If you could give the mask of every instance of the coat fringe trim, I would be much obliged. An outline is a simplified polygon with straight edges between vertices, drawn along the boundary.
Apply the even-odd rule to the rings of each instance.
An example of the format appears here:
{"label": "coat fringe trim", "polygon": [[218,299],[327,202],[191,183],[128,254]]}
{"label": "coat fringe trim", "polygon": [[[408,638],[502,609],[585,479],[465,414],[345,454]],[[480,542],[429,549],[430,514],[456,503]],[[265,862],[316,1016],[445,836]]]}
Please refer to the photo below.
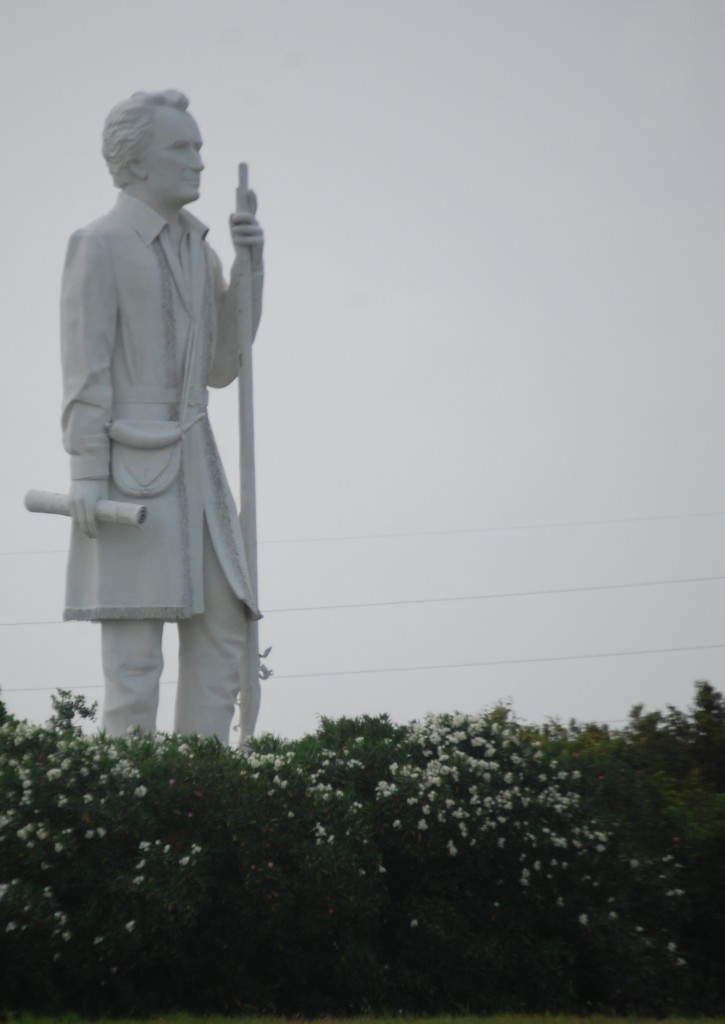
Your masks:
{"label": "coat fringe trim", "polygon": [[[66,608],[63,615],[63,621],[101,621],[124,620],[129,621],[145,619],[172,621],[186,620],[192,617],[194,613],[186,609],[178,607],[136,607],[122,608],[106,607],[88,609],[82,608]],[[262,613],[256,608],[251,608],[246,602],[239,600],[246,612],[247,618],[252,621],[260,621],[263,617]]]}
{"label": "coat fringe trim", "polygon": [[66,608],[63,617],[64,621],[90,621],[123,620],[158,619],[166,621],[173,621],[190,618],[192,613],[186,609],[178,607],[97,607],[95,608]]}

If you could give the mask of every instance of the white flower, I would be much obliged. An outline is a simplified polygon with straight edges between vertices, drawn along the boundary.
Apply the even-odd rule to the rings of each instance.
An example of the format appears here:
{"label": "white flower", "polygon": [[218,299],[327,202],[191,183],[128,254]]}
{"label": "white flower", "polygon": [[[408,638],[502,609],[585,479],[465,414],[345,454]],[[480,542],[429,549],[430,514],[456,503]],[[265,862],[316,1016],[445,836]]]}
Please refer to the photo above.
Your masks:
{"label": "white flower", "polygon": [[188,855],[181,858],[180,857],[179,863],[181,866],[185,866],[189,864],[190,860],[190,858]]}
{"label": "white flower", "polygon": [[425,819],[420,819],[418,823],[418,830],[424,831],[423,830],[428,830],[428,825]]}
{"label": "white flower", "polygon": [[130,934],[135,928],[136,923],[135,920],[131,920],[126,923],[125,928]]}
{"label": "white flower", "polygon": [[584,926],[588,924],[589,918],[588,920],[588,915],[586,913],[582,913],[579,917],[578,919],[580,924]]}
{"label": "white flower", "polygon": [[140,784],[134,791],[134,795],[137,797],[142,798],[146,795],[148,791],[146,787]]}
{"label": "white flower", "polygon": [[418,927],[418,920],[413,918],[410,922],[410,927],[413,928]]}
{"label": "white flower", "polygon": [[448,840],[447,847],[448,851],[451,856],[457,856],[458,851],[455,845],[452,840]]}

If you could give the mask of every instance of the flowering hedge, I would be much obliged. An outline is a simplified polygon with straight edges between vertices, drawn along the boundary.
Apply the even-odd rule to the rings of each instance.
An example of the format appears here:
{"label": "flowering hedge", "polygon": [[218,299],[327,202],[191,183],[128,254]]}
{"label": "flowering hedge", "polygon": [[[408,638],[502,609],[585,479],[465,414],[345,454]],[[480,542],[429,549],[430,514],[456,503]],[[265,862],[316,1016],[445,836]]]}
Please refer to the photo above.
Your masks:
{"label": "flowering hedge", "polygon": [[544,737],[534,737],[500,707],[480,716],[437,715],[403,728],[382,717],[322,722],[318,732],[294,743],[263,736],[242,753],[213,741],[163,735],[116,740],[83,734],[77,720],[92,713],[80,699],[61,692],[52,721],[42,727],[15,720],[0,709],[0,990],[0,1010],[152,1013],[163,1010],[337,1014],[374,1010],[422,1012],[529,1010],[660,1012],[691,1003],[692,971],[678,935],[688,908],[682,865],[669,848],[633,842],[631,831],[592,804],[590,782]]}

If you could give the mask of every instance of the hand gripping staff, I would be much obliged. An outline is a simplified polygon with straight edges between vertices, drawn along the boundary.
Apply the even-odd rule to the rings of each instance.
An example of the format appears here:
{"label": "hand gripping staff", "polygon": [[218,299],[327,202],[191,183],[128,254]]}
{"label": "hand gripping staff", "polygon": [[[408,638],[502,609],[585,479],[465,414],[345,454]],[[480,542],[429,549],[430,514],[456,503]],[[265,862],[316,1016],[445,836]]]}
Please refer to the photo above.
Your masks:
{"label": "hand gripping staff", "polygon": [[[235,270],[238,276],[236,284],[239,355],[238,390],[239,394],[240,510],[240,524],[251,582],[255,599],[258,591],[256,503],[252,346],[253,338],[251,253],[247,247],[241,246],[238,253]],[[241,665],[240,716],[240,746],[253,734],[260,706],[260,690],[258,625],[256,621],[247,620],[246,664]],[[248,188],[248,165],[242,162],[239,166],[239,183],[236,193],[236,213],[256,213],[256,197]]]}

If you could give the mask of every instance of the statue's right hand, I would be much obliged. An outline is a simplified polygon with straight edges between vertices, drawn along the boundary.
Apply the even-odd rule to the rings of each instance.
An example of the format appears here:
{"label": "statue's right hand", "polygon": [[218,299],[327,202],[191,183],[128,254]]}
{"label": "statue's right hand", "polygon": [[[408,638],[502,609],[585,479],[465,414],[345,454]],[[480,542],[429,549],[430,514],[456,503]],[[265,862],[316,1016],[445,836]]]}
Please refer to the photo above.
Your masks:
{"label": "statue's right hand", "polygon": [[70,509],[72,518],[81,531],[89,538],[96,538],[98,531],[96,516],[96,505],[98,501],[108,497],[108,479],[80,479],[71,481],[70,492]]}

